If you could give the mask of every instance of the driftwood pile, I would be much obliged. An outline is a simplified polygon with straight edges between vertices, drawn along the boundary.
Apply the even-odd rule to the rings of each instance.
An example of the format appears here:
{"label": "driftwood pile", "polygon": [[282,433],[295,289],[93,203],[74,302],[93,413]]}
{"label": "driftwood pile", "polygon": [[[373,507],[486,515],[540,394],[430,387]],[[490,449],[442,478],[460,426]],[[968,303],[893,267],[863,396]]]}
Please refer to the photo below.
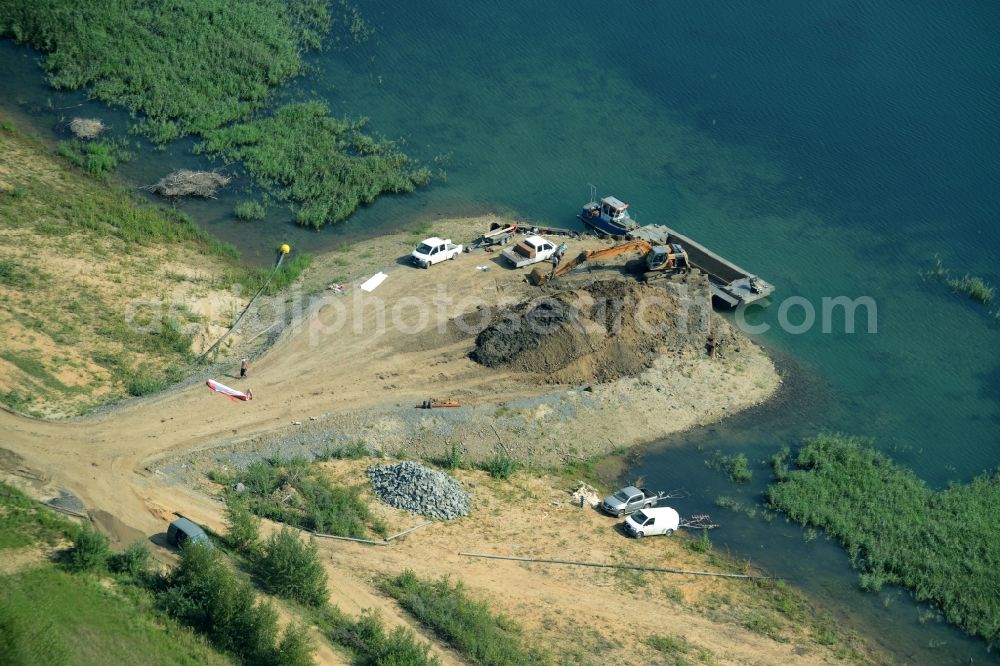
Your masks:
{"label": "driftwood pile", "polygon": [[77,138],[84,139],[95,139],[107,129],[100,119],[74,118],[69,124],[69,129]]}
{"label": "driftwood pile", "polygon": [[199,196],[205,198],[214,198],[217,191],[231,182],[232,177],[215,171],[195,171],[182,169],[172,172],[153,185],[143,188],[165,197]]}

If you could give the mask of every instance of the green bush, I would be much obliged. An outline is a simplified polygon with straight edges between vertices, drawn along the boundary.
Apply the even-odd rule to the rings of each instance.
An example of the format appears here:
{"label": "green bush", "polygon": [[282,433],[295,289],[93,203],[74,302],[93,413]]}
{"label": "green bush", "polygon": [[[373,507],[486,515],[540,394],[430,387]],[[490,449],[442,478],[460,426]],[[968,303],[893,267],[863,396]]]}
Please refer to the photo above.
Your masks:
{"label": "green bush", "polygon": [[480,468],[487,472],[492,478],[505,480],[509,478],[518,470],[519,466],[518,462],[513,458],[505,453],[498,453],[480,463]]}
{"label": "green bush", "polygon": [[310,606],[320,606],[326,603],[329,594],[327,588],[327,575],[319,559],[316,544],[312,539],[308,544],[302,542],[295,530],[286,527],[270,536],[263,546],[261,555],[254,564],[254,572],[269,590],[278,595],[294,599]]}
{"label": "green bush", "polygon": [[701,553],[706,553],[711,551],[713,545],[709,538],[707,529],[703,529],[699,538],[694,540],[687,541],[687,546],[691,551]]}
{"label": "green bush", "polygon": [[351,444],[334,448],[328,448],[316,460],[354,460],[358,459],[371,458],[372,454],[367,445],[361,441],[356,441]]}
{"label": "green bush", "polygon": [[122,140],[109,140],[105,139],[90,141],[78,139],[59,142],[57,153],[71,163],[94,176],[104,179],[122,162],[130,161],[133,156],[126,148],[126,142]]}
{"label": "green bush", "polygon": [[457,443],[452,443],[447,456],[444,461],[444,469],[453,470],[460,468],[462,464],[462,460],[461,449]]}
{"label": "green bush", "polygon": [[266,209],[264,205],[255,201],[242,201],[234,209],[234,213],[238,219],[243,221],[258,220],[264,219],[266,213]]}
{"label": "green bush", "polygon": [[149,561],[150,553],[147,547],[142,542],[137,542],[130,545],[125,551],[111,555],[108,561],[108,569],[114,573],[124,574],[137,579],[146,575],[149,570]]}
{"label": "green bush", "polygon": [[452,585],[446,577],[435,582],[421,581],[411,570],[405,572],[386,582],[382,587],[423,624],[431,629],[442,639],[458,650],[472,663],[487,666],[545,664],[551,662],[546,656],[522,644],[522,628],[505,615],[494,615],[485,601],[476,600],[470,597],[461,583]]}
{"label": "green bush", "polygon": [[889,583],[909,587],[917,599],[938,605],[948,620],[989,641],[1000,639],[1000,578],[996,575],[1000,554],[1000,473],[981,476],[966,484],[956,484],[935,493],[910,471],[896,465],[865,442],[856,438],[824,434],[808,440],[798,452],[795,469],[767,489],[768,502],[800,523],[825,529],[843,543],[855,566],[861,571],[860,586],[874,591]]}
{"label": "green bush", "polygon": [[690,652],[691,646],[683,636],[659,635],[653,635],[645,640],[646,644],[658,652],[671,657],[674,664],[678,666],[689,663],[682,655]]}
{"label": "green bush", "polygon": [[111,555],[108,539],[88,525],[85,525],[77,535],[71,548],[65,552],[63,561],[66,567],[73,571],[85,571],[105,568]]}
{"label": "green bush", "polygon": [[440,662],[434,657],[429,655],[430,646],[417,641],[412,632],[403,627],[397,627],[387,634],[376,612],[365,611],[358,620],[353,620],[332,609],[323,620],[324,631],[330,640],[350,648],[358,657],[355,663],[361,666],[439,666]]}
{"label": "green bush", "polygon": [[[321,475],[303,459],[293,460],[274,459],[269,461],[255,463],[245,469],[217,479],[224,484],[244,483],[246,500],[249,510],[262,517],[321,533],[360,538],[367,538],[369,529],[382,536],[387,532],[384,523],[375,517],[360,496],[360,489],[333,485],[328,478]],[[280,488],[294,488],[287,500],[275,494]]]}
{"label": "green bush", "polygon": [[147,369],[141,369],[128,375],[125,382],[128,394],[135,397],[139,397],[156,393],[165,389],[167,385],[166,381],[163,377],[158,375]]}
{"label": "green bush", "polygon": [[293,258],[284,260],[280,268],[273,276],[265,292],[267,294],[273,294],[291,285],[312,263],[312,256],[308,254],[296,254]]}
{"label": "green bush", "polygon": [[253,555],[259,551],[260,543],[259,529],[261,521],[250,509],[247,502],[239,495],[234,493],[227,493],[225,499],[226,504],[225,510],[227,530],[226,539],[230,546],[240,552]]}
{"label": "green bush", "polygon": [[[207,636],[214,646],[235,656],[243,663],[252,665],[279,664],[299,665],[300,661],[283,662],[278,641],[277,613],[271,604],[257,601],[250,583],[235,574],[218,551],[200,544],[188,542],[182,549],[180,562],[165,580],[156,594],[160,607],[177,619]],[[305,638],[298,629],[290,629],[296,634],[288,638],[287,648],[294,648],[289,656],[301,659]]]}
{"label": "green bush", "polygon": [[308,628],[303,625],[288,625],[278,647],[277,666],[314,666],[313,654],[316,648],[309,636]]}

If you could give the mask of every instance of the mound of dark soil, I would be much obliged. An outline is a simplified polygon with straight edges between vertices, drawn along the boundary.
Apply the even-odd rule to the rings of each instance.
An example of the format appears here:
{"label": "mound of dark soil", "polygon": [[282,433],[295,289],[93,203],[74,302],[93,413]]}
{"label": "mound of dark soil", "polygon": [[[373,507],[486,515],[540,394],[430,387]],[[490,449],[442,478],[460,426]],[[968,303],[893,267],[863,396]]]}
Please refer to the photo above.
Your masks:
{"label": "mound of dark soil", "polygon": [[602,382],[635,375],[650,366],[656,356],[666,350],[703,351],[707,335],[707,324],[711,311],[704,285],[694,281],[664,288],[616,279],[595,282],[585,286],[529,300],[503,311],[477,336],[472,358],[483,366],[538,373],[548,381],[569,383],[595,381]]}

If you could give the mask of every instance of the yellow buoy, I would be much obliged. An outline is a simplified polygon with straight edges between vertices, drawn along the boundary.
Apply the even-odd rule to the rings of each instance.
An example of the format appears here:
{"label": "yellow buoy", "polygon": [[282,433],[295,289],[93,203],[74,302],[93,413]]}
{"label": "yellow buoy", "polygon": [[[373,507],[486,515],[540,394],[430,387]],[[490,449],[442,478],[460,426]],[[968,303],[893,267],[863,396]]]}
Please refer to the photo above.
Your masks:
{"label": "yellow buoy", "polygon": [[290,245],[286,244],[282,244],[279,248],[280,253],[285,255],[289,254],[291,249]]}

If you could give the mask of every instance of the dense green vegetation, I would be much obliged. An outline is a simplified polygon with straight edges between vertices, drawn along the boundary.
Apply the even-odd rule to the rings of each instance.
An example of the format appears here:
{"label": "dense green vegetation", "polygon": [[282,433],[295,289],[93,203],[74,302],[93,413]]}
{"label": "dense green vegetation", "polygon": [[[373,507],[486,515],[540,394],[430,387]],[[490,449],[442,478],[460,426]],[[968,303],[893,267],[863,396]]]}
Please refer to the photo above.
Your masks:
{"label": "dense green vegetation", "polygon": [[[41,0],[29,3],[0,0],[0,37],[11,37],[47,53],[43,61],[52,87],[87,90],[93,98],[128,108],[139,121],[134,128],[160,143],[192,134],[205,138],[197,150],[229,160],[242,160],[259,185],[293,206],[298,223],[315,227],[344,220],[362,203],[370,203],[382,192],[408,192],[430,180],[429,170],[415,167],[393,143],[364,134],[365,121],[334,120],[321,102],[290,104],[274,113],[252,118],[267,108],[273,88],[303,72],[302,52],[321,47],[334,22],[354,41],[366,40],[371,31],[348,0],[337,1],[336,21],[329,12],[329,0],[177,0],[156,7],[140,0],[115,0],[105,3],[77,3],[66,0]],[[103,176],[128,155],[122,145],[106,141],[83,142],[75,140],[60,145],[60,154],[92,173]],[[235,210],[240,219],[260,219],[265,211],[259,203],[246,202]]]}
{"label": "dense green vegetation", "polygon": [[305,666],[312,663],[307,637],[302,631],[291,627],[279,641],[277,612],[269,602],[258,601],[250,582],[232,570],[219,551],[200,544],[188,544],[182,550],[180,563],[154,590],[158,605],[174,618],[204,634],[215,647],[235,656],[242,664],[263,666],[270,664],[290,666]]}
{"label": "dense green vegetation", "polygon": [[367,505],[360,497],[360,489],[335,486],[305,459],[276,459],[251,464],[247,469],[223,475],[213,475],[214,480],[229,485],[243,483],[245,487],[243,500],[251,511],[262,517],[321,533],[362,538],[368,537],[368,529],[380,535],[386,534],[385,525],[372,514]]}
{"label": "dense green vegetation", "polygon": [[861,570],[861,586],[875,591],[885,584],[900,584],[911,589],[917,599],[937,605],[948,620],[994,643],[1000,636],[1000,534],[1000,474],[983,475],[966,484],[953,485],[942,491],[932,491],[912,472],[898,466],[861,440],[837,435],[821,435],[807,441],[798,454],[794,470],[788,470],[781,455],[774,460],[778,481],[767,489],[769,503],[803,524],[825,529],[845,544],[855,566]]}
{"label": "dense green vegetation", "polygon": [[86,141],[79,138],[60,142],[57,149],[57,153],[76,166],[99,178],[106,178],[120,163],[132,160],[132,155],[126,148],[125,141],[105,140]]}
{"label": "dense green vegetation", "polygon": [[190,133],[201,133],[249,116],[251,112],[264,106],[273,87],[303,72],[301,53],[306,48],[317,48],[331,24],[326,0],[177,0],[155,5],[139,0],[112,0],[98,3],[63,0],[0,0],[0,36],[12,37],[46,53],[43,63],[53,88],[84,89],[100,101],[123,106],[142,118],[139,128],[156,141],[167,141]]}
{"label": "dense green vegetation", "polygon": [[105,568],[111,553],[108,540],[104,535],[92,529],[88,524],[76,534],[72,547],[65,552],[62,560],[67,569],[78,572],[95,570]]}
{"label": "dense green vegetation", "polygon": [[431,629],[442,639],[459,651],[472,663],[484,666],[503,666],[509,664],[548,664],[551,660],[545,655],[524,645],[521,627],[509,617],[492,613],[487,602],[472,598],[461,583],[453,584],[446,578],[433,582],[421,580],[411,571],[407,571],[385,582],[383,588],[423,624]]}
{"label": "dense green vegetation", "polygon": [[415,666],[436,664],[438,660],[428,657],[429,646],[417,641],[411,632],[400,627],[387,634],[377,615],[367,612],[357,619],[350,618],[328,603],[327,576],[320,562],[315,542],[304,544],[295,530],[285,527],[262,542],[259,533],[260,520],[249,510],[246,494],[226,493],[227,543],[244,556],[249,568],[258,580],[273,593],[302,603],[311,608],[310,615],[329,640],[349,648],[356,655],[355,663],[376,666]]}
{"label": "dense green vegetation", "polygon": [[273,533],[265,542],[253,566],[253,571],[270,592],[293,599],[307,605],[321,606],[326,603],[329,593],[327,587],[327,577],[319,558],[315,542],[311,541],[307,544],[300,539],[297,530],[283,527],[280,531]]}
{"label": "dense green vegetation", "polygon": [[379,194],[409,192],[429,181],[430,173],[426,168],[417,168],[392,142],[375,139],[364,133],[365,122],[332,118],[324,104],[318,101],[284,105],[272,116],[204,132],[205,141],[197,145],[196,150],[231,161],[240,160],[261,186],[279,200],[290,202],[296,210],[296,221],[301,225],[319,228],[325,224],[343,221],[361,204],[371,203]]}

